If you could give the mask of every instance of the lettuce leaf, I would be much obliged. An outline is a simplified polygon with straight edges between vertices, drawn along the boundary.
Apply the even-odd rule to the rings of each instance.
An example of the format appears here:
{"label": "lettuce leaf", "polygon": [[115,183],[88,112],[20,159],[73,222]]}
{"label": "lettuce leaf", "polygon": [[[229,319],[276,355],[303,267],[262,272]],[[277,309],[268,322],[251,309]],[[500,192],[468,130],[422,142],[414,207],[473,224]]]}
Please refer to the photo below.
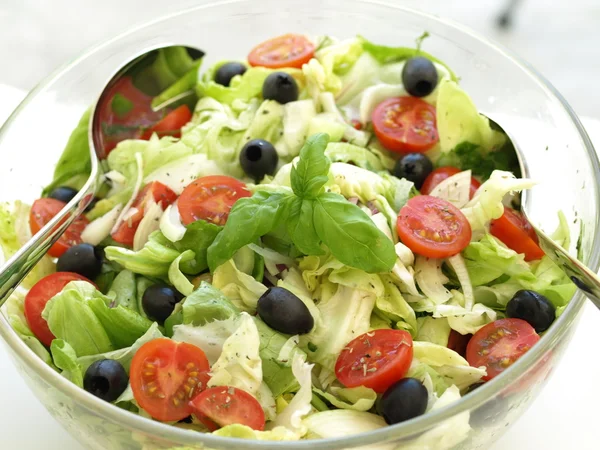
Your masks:
{"label": "lettuce leaf", "polygon": [[338,408],[359,411],[368,411],[373,407],[377,398],[376,392],[369,388],[362,386],[351,388],[346,388],[331,386],[329,389],[330,392],[325,392],[313,387],[313,391],[325,399],[334,406]]}

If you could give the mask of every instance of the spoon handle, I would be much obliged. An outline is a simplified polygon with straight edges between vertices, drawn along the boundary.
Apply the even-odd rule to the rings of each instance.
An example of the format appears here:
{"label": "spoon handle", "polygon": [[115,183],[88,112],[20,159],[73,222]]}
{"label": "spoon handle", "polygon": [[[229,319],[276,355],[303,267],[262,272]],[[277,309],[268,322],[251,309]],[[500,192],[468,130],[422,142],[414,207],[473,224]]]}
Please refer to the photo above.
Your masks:
{"label": "spoon handle", "polygon": [[68,227],[84,210],[93,198],[97,185],[97,176],[98,166],[94,156],[92,163],[91,173],[87,182],[74,198],[49,222],[9,259],[4,266],[0,267],[0,307],[2,306],[25,277],[50,248],[60,237]]}
{"label": "spoon handle", "polygon": [[548,236],[542,231],[534,225],[534,228],[539,239],[540,246],[547,256],[555,262],[569,277],[578,288],[581,289],[597,308],[600,309],[600,278],[582,263],[557,244]]}

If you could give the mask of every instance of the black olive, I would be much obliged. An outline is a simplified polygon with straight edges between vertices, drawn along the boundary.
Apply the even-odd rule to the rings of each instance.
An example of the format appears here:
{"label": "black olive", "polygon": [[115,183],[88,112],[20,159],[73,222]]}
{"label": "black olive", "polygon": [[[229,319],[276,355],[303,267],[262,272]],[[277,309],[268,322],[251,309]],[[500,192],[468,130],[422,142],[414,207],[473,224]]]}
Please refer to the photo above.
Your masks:
{"label": "black olive", "polygon": [[241,166],[248,176],[259,182],[266,175],[274,175],[278,162],[278,155],[274,146],[268,141],[260,139],[254,139],[247,142],[242,149],[240,153],[240,162]]}
{"label": "black olive", "polygon": [[241,63],[237,62],[228,62],[219,67],[216,72],[213,80],[217,83],[227,87],[229,86],[232,78],[237,75],[242,75],[247,71],[247,67]]}
{"label": "black olive", "polygon": [[60,186],[51,191],[49,197],[66,203],[70,202],[74,198],[78,191],[70,187],[64,186]]}
{"label": "black olive", "polygon": [[428,391],[419,380],[412,378],[403,378],[392,385],[386,390],[382,397],[380,406],[383,417],[388,424],[395,424],[405,421],[423,414],[426,410],[428,402]]}
{"label": "black olive", "polygon": [[555,319],[555,309],[551,302],[544,296],[534,291],[528,290],[520,290],[515,293],[513,297],[508,303],[506,309],[506,313],[507,317],[521,319],[526,321],[539,333],[548,329]]}
{"label": "black olive", "polygon": [[289,102],[296,101],[298,98],[298,85],[292,76],[284,72],[274,72],[265,79],[262,90],[263,99],[275,100],[281,104],[285,104]]}
{"label": "black olive", "polygon": [[128,385],[129,378],[123,366],[117,361],[109,359],[104,359],[93,362],[88,368],[85,373],[84,380],[84,389],[97,397],[108,402],[113,402],[124,392]]}
{"label": "black olive", "polygon": [[261,319],[270,327],[275,330],[283,333],[292,335],[308,333],[314,327],[314,320],[307,307],[296,295],[286,289],[279,287],[271,287],[258,299],[257,312]]}
{"label": "black olive", "polygon": [[438,82],[438,75],[437,70],[430,59],[423,57],[413,57],[406,62],[402,71],[402,80],[404,87],[409,94],[416,97],[424,97],[432,93]]}
{"label": "black olive", "polygon": [[57,271],[62,272],[73,272],[81,275],[91,280],[95,278],[100,274],[104,258],[102,249],[96,247],[90,244],[83,243],[74,246],[68,249],[58,258],[57,265]]}
{"label": "black olive", "polygon": [[421,153],[408,153],[398,160],[395,165],[393,174],[397,177],[406,179],[413,182],[416,188],[420,189],[428,175],[433,171],[433,165],[428,157]]}
{"label": "black olive", "polygon": [[182,300],[182,296],[176,289],[164,284],[154,284],[145,290],[142,297],[142,306],[144,311],[149,318],[161,324],[170,316],[174,309],[176,304]]}
{"label": "black olive", "polygon": [[99,198],[95,197],[93,197],[89,204],[86,207],[84,211],[87,212],[91,211],[95,206],[99,200]]}
{"label": "black olive", "polygon": [[478,382],[469,386],[467,390],[467,393],[471,393],[472,392],[478,388],[485,384],[485,382]]}

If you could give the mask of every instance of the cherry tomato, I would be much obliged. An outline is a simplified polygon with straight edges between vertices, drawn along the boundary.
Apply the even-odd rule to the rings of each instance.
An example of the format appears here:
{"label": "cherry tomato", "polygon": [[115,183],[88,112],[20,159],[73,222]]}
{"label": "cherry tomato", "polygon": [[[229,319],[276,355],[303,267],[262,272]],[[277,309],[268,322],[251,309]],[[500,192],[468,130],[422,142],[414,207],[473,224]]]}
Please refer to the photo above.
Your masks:
{"label": "cherry tomato", "polygon": [[182,105],[170,112],[162,119],[150,128],[143,132],[140,139],[149,140],[153,133],[157,133],[158,137],[168,136],[172,136],[177,138],[181,138],[181,128],[190,121],[192,117],[192,113],[187,105]]}
{"label": "cherry tomato", "polygon": [[490,230],[491,234],[500,240],[508,247],[517,252],[525,255],[525,260],[530,261],[540,259],[544,256],[544,252],[539,246],[539,241],[537,236],[530,223],[519,213],[511,208],[505,207],[504,213],[499,219],[493,220],[490,224]]}
{"label": "cherry tomato", "polygon": [[186,187],[180,196],[177,204],[182,220],[183,224],[187,225],[201,219],[219,225],[224,225],[231,209],[234,204],[238,199],[251,196],[245,185],[234,178],[226,176],[205,176],[194,181]]}
{"label": "cherry tomato", "polygon": [[163,421],[178,421],[190,415],[192,411],[189,401],[206,387],[201,379],[203,372],[209,371],[209,363],[203,351],[194,345],[176,342],[165,338],[160,338],[148,342],[141,346],[132,359],[130,370],[130,382],[134,397],[139,405],[155,419]]}
{"label": "cherry tomato", "polygon": [[531,325],[520,319],[509,318],[494,321],[485,326],[475,333],[467,346],[466,358],[470,365],[474,367],[486,366],[487,376],[483,380],[490,380],[511,366],[514,362],[531,348],[540,338]]}
{"label": "cherry tomato", "polygon": [[432,148],[439,140],[436,124],[436,111],[435,107],[418,98],[405,96],[387,99],[378,105],[373,112],[372,119],[375,134],[383,146],[387,149],[398,153],[418,152],[422,153]]}
{"label": "cherry tomato", "polygon": [[431,258],[445,258],[457,254],[469,245],[471,238],[471,228],[469,222],[460,210],[445,200],[435,197],[423,195],[411,198],[400,211],[397,220],[397,230],[400,240],[415,253]]}
{"label": "cherry tomato", "polygon": [[[461,170],[457,168],[449,166],[437,168],[428,175],[423,184],[420,190],[421,194],[426,195],[430,194],[433,189],[443,181],[448,178],[456,174],[461,172]],[[470,198],[473,198],[477,190],[481,185],[479,181],[472,177],[471,176],[470,194]]]}
{"label": "cherry tomato", "polygon": [[466,348],[470,339],[474,335],[470,334],[463,335],[454,330],[451,330],[448,340],[447,347],[448,348],[456,352],[460,355],[464,357],[466,353]]}
{"label": "cherry tomato", "polygon": [[385,392],[388,387],[405,376],[411,364],[413,356],[413,342],[410,334],[403,330],[379,329],[361,335],[351,341],[341,352],[336,363],[335,372],[338,379],[345,387],[354,387],[362,385],[372,389],[379,393]]}
{"label": "cherry tomato", "polygon": [[163,210],[177,199],[177,194],[167,186],[157,181],[153,181],[145,186],[138,194],[132,205],[137,211],[122,222],[118,228],[111,236],[115,241],[128,246],[132,246],[135,234],[143,217],[146,209],[152,200],[160,204]]}
{"label": "cherry tomato", "polygon": [[264,412],[259,402],[250,394],[243,390],[237,388],[225,386],[219,386],[207,389],[195,397],[190,403],[192,409],[192,413],[210,429],[213,431],[217,428],[232,424],[238,424],[245,425],[253,429],[263,431],[265,424],[265,417]]}
{"label": "cherry tomato", "polygon": [[312,58],[314,54],[315,48],[314,44],[305,37],[301,35],[293,34],[286,34],[281,36],[273,38],[262,43],[252,49],[248,56],[249,63],[253,66],[261,66],[271,68],[280,68],[287,67],[300,68]]}
{"label": "cherry tomato", "polygon": [[25,298],[24,303],[24,312],[29,327],[36,337],[45,345],[49,347],[55,337],[50,330],[46,321],[41,315],[48,301],[57,294],[71,281],[86,281],[92,283],[88,279],[78,274],[70,272],[56,272],[41,279],[30,289]]}
{"label": "cherry tomato", "polygon": [[[67,203],[51,198],[43,198],[35,201],[31,208],[29,221],[31,233],[35,234],[39,231],[56,215],[57,215]],[[81,234],[89,223],[85,216],[78,216],[71,224],[62,235],[57,242],[54,243],[48,252],[52,257],[60,257],[66,250],[75,245],[82,243]]]}

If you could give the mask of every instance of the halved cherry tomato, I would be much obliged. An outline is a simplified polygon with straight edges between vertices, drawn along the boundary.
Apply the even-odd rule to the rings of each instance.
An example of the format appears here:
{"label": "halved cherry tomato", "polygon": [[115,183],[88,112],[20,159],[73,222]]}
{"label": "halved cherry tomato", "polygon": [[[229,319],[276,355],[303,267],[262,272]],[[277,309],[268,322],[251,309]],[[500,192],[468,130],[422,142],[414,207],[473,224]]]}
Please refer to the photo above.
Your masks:
{"label": "halved cherry tomato", "polygon": [[445,258],[457,254],[469,245],[471,238],[471,228],[467,219],[460,210],[445,200],[435,197],[423,195],[411,198],[400,211],[397,220],[397,230],[400,240],[415,253],[431,258]]}
{"label": "halved cherry tomato", "polygon": [[520,213],[509,207],[504,207],[504,213],[499,219],[493,220],[490,224],[490,232],[507,246],[518,253],[525,254],[525,261],[530,261],[540,259],[544,256],[544,252],[539,246],[539,241],[537,236],[531,225]]}
{"label": "halved cherry tomato", "polygon": [[180,343],[164,338],[160,338],[148,342],[141,346],[132,359],[130,370],[130,382],[134,397],[139,405],[155,419],[163,421],[178,421],[190,415],[192,411],[189,401],[205,388],[205,384],[201,381],[202,373],[209,371],[209,363],[204,352],[196,346],[186,343]]}
{"label": "halved cherry tomato", "polygon": [[[420,190],[421,194],[426,195],[430,194],[431,191],[444,180],[456,174],[461,172],[461,170],[455,167],[447,166],[436,169],[429,174],[425,180]],[[477,190],[481,185],[479,181],[472,177],[471,176],[470,195],[471,200],[475,194]]]}
{"label": "halved cherry tomato", "polygon": [[190,121],[192,117],[192,113],[187,105],[182,105],[170,112],[162,119],[150,128],[143,132],[140,139],[149,140],[153,133],[157,133],[158,137],[168,136],[172,136],[177,138],[181,138],[181,128]]}
{"label": "halved cherry tomato", "polygon": [[520,357],[539,341],[540,337],[529,323],[521,319],[509,318],[489,323],[474,334],[467,347],[466,358],[470,365],[474,367],[486,366],[487,376],[483,380],[490,380],[508,368]]}
{"label": "halved cherry tomato", "polygon": [[50,346],[55,337],[50,330],[46,321],[41,315],[48,301],[62,290],[70,281],[86,281],[92,283],[88,279],[78,274],[70,272],[56,272],[41,279],[30,289],[25,298],[24,303],[24,313],[29,327],[36,337],[46,346]]}
{"label": "halved cherry tomato", "polygon": [[195,397],[190,403],[192,409],[192,413],[210,429],[214,431],[215,428],[223,427],[232,424],[238,424],[245,425],[256,430],[263,430],[265,425],[265,417],[264,412],[260,404],[252,395],[241,389],[227,386],[218,386],[207,389]]}
{"label": "halved cherry tomato", "polygon": [[[52,198],[43,198],[35,201],[31,207],[29,220],[31,233],[35,234],[39,231],[55,216],[62,210],[66,203]],[[75,245],[82,243],[81,234],[89,223],[85,216],[78,216],[71,224],[62,235],[56,243],[54,243],[48,252],[52,257],[60,257],[66,250]]]}
{"label": "halved cherry tomato", "polygon": [[300,68],[312,58],[314,54],[315,48],[314,44],[305,37],[301,35],[293,34],[286,34],[281,36],[273,38],[262,43],[252,49],[248,56],[249,63],[253,66],[261,66],[271,68],[280,68],[287,67]]}
{"label": "halved cherry tomato", "polygon": [[448,348],[456,352],[460,355],[464,357],[466,353],[466,348],[470,339],[474,335],[470,334],[463,335],[454,330],[451,330],[449,336],[447,344],[447,348]]}
{"label": "halved cherry tomato", "polygon": [[410,334],[403,330],[379,329],[361,335],[354,339],[343,349],[338,358],[335,367],[335,372],[339,381],[346,387],[354,387],[362,385],[370,388],[381,394],[395,382],[404,377],[411,364],[413,356],[413,342]]}
{"label": "halved cherry tomato", "polygon": [[376,107],[372,115],[372,120],[375,133],[382,145],[389,150],[402,153],[415,152],[424,152],[432,148],[439,140],[436,124],[436,111],[435,107],[416,97],[396,97],[385,100]]}
{"label": "halved cherry tomato", "polygon": [[251,196],[245,184],[231,177],[225,176],[205,176],[194,181],[186,187],[180,196],[177,204],[182,220],[183,224],[187,225],[201,219],[219,225],[224,225],[231,209],[234,204],[238,199]]}
{"label": "halved cherry tomato", "polygon": [[132,204],[132,208],[136,209],[135,213],[122,222],[118,228],[111,236],[115,241],[128,246],[132,246],[136,232],[149,204],[153,201],[160,204],[163,210],[177,199],[177,194],[167,186],[157,181],[153,181],[145,186],[139,193]]}

